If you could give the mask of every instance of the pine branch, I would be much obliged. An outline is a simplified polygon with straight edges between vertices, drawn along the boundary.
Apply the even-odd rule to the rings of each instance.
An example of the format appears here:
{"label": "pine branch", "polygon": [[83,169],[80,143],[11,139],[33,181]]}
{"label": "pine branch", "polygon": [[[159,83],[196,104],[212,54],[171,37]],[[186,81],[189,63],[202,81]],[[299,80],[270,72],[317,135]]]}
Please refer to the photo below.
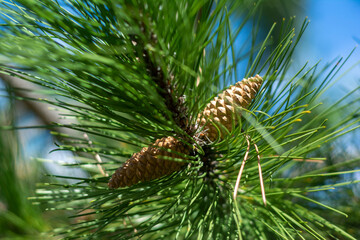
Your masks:
{"label": "pine branch", "polygon": [[[146,71],[157,86],[157,91],[160,96],[164,99],[164,102],[168,109],[172,113],[172,117],[177,125],[182,129],[189,133],[189,127],[187,123],[188,121],[185,116],[186,116],[186,112],[184,112],[184,109],[181,109],[181,105],[184,105],[183,98],[174,96],[174,91],[171,78],[175,77],[170,75],[171,73],[166,74],[162,73],[168,69],[162,69],[160,65],[156,63],[156,57],[150,57],[151,53],[148,49],[145,49],[145,45],[142,41],[141,43],[135,40],[131,41],[142,50],[143,61],[145,64]],[[150,35],[150,41],[147,41],[147,44],[156,45],[157,42],[156,35],[150,32],[151,33],[146,34],[147,30],[144,29],[146,28],[145,24],[141,23],[141,29],[145,35]]]}
{"label": "pine branch", "polygon": [[[311,170],[297,171],[312,163],[297,161],[301,159],[325,159],[320,147],[358,128],[358,107],[354,101],[349,104],[342,100],[336,104],[321,108],[319,102],[329,82],[339,70],[342,65],[329,65],[320,70],[318,63],[313,66],[303,65],[294,75],[289,72],[295,48],[308,23],[306,18],[298,31],[293,30],[294,19],[282,22],[279,42],[274,42],[275,23],[263,40],[257,28],[249,34],[243,29],[250,20],[257,26],[261,24],[257,14],[260,6],[243,2],[219,1],[132,1],[109,2],[69,0],[64,6],[49,0],[39,1],[23,1],[19,4],[0,3],[5,28],[0,35],[5,40],[0,43],[0,51],[8,60],[33,73],[27,80],[47,87],[60,97],[50,102],[69,111],[66,117],[77,118],[78,124],[61,125],[88,134],[88,139],[66,134],[58,150],[70,150],[76,153],[98,154],[102,162],[82,156],[72,167],[80,167],[89,173],[90,177],[80,178],[76,176],[52,176],[57,180],[39,185],[38,195],[31,199],[40,204],[51,204],[51,210],[67,211],[74,219],[87,216],[85,221],[72,223],[53,232],[72,238],[106,238],[127,239],[132,238],[237,239],[311,238],[325,239],[331,236],[353,238],[346,231],[324,219],[317,211],[323,207],[340,214],[334,207],[317,200],[317,193],[353,183],[339,179],[330,185],[320,179],[355,173],[351,170],[325,174]],[[224,105],[226,92],[207,109],[206,105],[218,94],[239,80],[257,75],[263,76],[264,83],[254,92],[234,90],[232,102],[241,97],[252,100],[251,104]],[[124,168],[118,170],[119,176],[135,182],[116,189],[108,189],[105,173],[112,173],[125,161]],[[331,125],[324,120],[333,116],[333,107],[342,108],[349,116]],[[163,164],[172,162],[181,163],[181,168],[165,176],[159,176]],[[246,161],[238,187],[234,187],[244,156]],[[241,14],[241,22],[234,28],[234,13]],[[237,43],[239,34],[248,34],[248,40]],[[78,181],[69,185],[58,180],[70,178]],[[225,107],[238,109],[222,116]],[[139,166],[145,163],[154,163],[154,168]],[[180,141],[183,148],[168,146]],[[149,178],[149,170],[155,172],[156,178]],[[310,177],[319,181],[315,184],[307,182]],[[211,141],[199,141],[207,138],[212,130]],[[136,161],[129,172],[123,170]],[[263,178],[259,177],[259,158]],[[267,207],[263,204],[265,189]],[[246,68],[242,69],[238,63],[245,63]],[[248,147],[247,138],[255,147]],[[200,114],[206,116],[197,122]],[[234,200],[234,188],[238,196]]]}

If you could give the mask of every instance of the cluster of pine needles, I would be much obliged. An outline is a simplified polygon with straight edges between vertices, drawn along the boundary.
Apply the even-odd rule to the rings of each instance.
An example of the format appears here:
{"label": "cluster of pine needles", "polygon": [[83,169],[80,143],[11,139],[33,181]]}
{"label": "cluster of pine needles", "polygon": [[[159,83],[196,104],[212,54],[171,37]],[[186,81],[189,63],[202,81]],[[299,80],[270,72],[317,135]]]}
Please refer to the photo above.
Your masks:
{"label": "cluster of pine needles", "polygon": [[[347,59],[340,59],[322,68],[319,63],[309,67],[306,63],[294,72],[292,64],[293,53],[308,24],[306,18],[297,32],[293,27],[294,18],[273,25],[264,38],[259,32],[260,3],[245,3],[248,1],[191,1],[187,0],[165,1],[127,1],[79,0],[56,1],[52,0],[32,1],[21,0],[16,1],[0,1],[1,29],[0,33],[1,73],[17,77],[41,86],[46,97],[20,100],[44,102],[56,107],[65,121],[44,126],[51,129],[59,150],[72,151],[77,162],[66,166],[83,169],[87,177],[51,175],[49,183],[39,183],[36,196],[30,199],[47,210],[70,215],[71,221],[66,226],[55,228],[52,233],[72,239],[272,239],[321,239],[338,238],[355,239],[346,231],[309,207],[315,205],[323,210],[346,216],[347,214],[316,200],[316,194],[342,186],[353,184],[356,180],[325,183],[326,178],[353,173],[355,170],[327,172],[328,168],[313,170],[313,162],[326,162],[319,148],[359,127],[358,107],[355,102],[347,101],[358,88],[333,104],[321,104],[322,97]],[[228,134],[221,139],[202,143],[196,139],[199,128],[194,128],[199,114],[216,95],[242,79],[251,77],[260,74],[264,81],[256,96],[248,107],[241,110],[242,116]],[[183,162],[182,168],[166,176],[116,189],[109,189],[107,184],[112,173],[135,153],[166,136],[172,136],[184,143],[190,150],[178,159],[164,159]],[[330,125],[327,121],[340,112],[347,116]],[[359,158],[339,165],[343,167],[356,163]],[[248,37],[243,43],[238,38],[241,34]],[[247,33],[245,26],[252,26],[252,31]],[[316,182],[312,183],[311,179],[323,179]],[[245,158],[246,168],[241,164]]]}

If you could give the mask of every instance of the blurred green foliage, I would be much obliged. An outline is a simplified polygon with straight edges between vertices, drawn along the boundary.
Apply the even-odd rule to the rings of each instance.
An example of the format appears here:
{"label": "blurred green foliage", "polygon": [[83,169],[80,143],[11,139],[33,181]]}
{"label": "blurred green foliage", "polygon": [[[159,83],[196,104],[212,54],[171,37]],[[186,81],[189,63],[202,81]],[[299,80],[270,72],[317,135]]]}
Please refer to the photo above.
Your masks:
{"label": "blurred green foliage", "polygon": [[[0,130],[0,239],[22,237],[30,239],[38,238],[40,233],[47,229],[40,209],[27,198],[35,193],[35,183],[38,179],[37,170],[37,163],[29,161],[28,157],[23,158],[22,153],[24,150],[20,144],[16,131],[6,130]],[[14,101],[10,101],[8,105],[1,109],[0,118],[1,125],[13,125],[15,121],[14,114]]]}

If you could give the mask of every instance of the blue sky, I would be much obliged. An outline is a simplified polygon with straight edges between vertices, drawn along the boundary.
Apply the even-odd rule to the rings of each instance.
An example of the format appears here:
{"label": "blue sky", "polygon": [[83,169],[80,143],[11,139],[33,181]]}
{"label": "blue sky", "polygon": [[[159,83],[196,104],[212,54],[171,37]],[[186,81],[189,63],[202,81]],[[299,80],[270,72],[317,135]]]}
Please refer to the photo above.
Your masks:
{"label": "blue sky", "polygon": [[[319,60],[324,64],[329,62],[335,58],[343,56],[346,57],[354,47],[360,44],[360,0],[308,0],[306,5],[302,6],[304,11],[302,16],[297,16],[302,20],[306,15],[310,21],[309,27],[305,33],[300,46],[302,48],[298,52],[299,59],[308,60],[313,64]],[[359,64],[343,78],[339,81],[342,91],[348,91],[359,85],[360,73],[360,66]],[[344,72],[360,60],[360,48],[358,47],[341,72]]]}
{"label": "blue sky", "polygon": [[[308,51],[311,52],[314,57],[321,56],[325,59],[331,59],[350,51],[355,45],[360,43],[360,1],[356,0],[308,0],[308,4],[305,8],[304,14],[309,17],[311,22],[307,31],[305,39],[309,45],[308,46]],[[360,54],[357,54],[357,58],[359,59]]]}

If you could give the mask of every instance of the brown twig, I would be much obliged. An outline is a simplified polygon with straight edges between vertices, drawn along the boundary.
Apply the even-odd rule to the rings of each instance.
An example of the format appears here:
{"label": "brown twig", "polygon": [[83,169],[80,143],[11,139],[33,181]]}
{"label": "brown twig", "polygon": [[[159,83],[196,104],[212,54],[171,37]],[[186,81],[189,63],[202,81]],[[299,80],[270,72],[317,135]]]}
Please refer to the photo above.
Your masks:
{"label": "brown twig", "polygon": [[261,192],[264,205],[266,206],[266,200],[265,189],[263,179],[261,166],[260,161],[260,156],[258,148],[256,144],[254,144],[255,149],[257,153],[258,163],[259,178],[260,182]]}
{"label": "brown twig", "polygon": [[240,184],[241,177],[243,172],[246,161],[247,160],[250,149],[250,143],[248,138],[246,135],[246,140],[248,145],[247,148],[245,155],[240,168],[237,179],[235,186],[233,195],[234,199],[235,200],[237,196],[238,189]]}
{"label": "brown twig", "polygon": [[[244,168],[247,158],[248,160],[248,156],[250,149],[250,143],[249,136],[245,136],[247,143],[247,149],[243,160],[240,168],[235,186],[233,196],[234,200],[236,199],[239,186],[240,186],[240,182]],[[257,153],[258,165],[259,176],[262,199],[265,206],[266,206],[266,197],[264,184],[263,179],[261,166],[260,161],[260,156],[258,148],[256,144],[253,144]]]}

